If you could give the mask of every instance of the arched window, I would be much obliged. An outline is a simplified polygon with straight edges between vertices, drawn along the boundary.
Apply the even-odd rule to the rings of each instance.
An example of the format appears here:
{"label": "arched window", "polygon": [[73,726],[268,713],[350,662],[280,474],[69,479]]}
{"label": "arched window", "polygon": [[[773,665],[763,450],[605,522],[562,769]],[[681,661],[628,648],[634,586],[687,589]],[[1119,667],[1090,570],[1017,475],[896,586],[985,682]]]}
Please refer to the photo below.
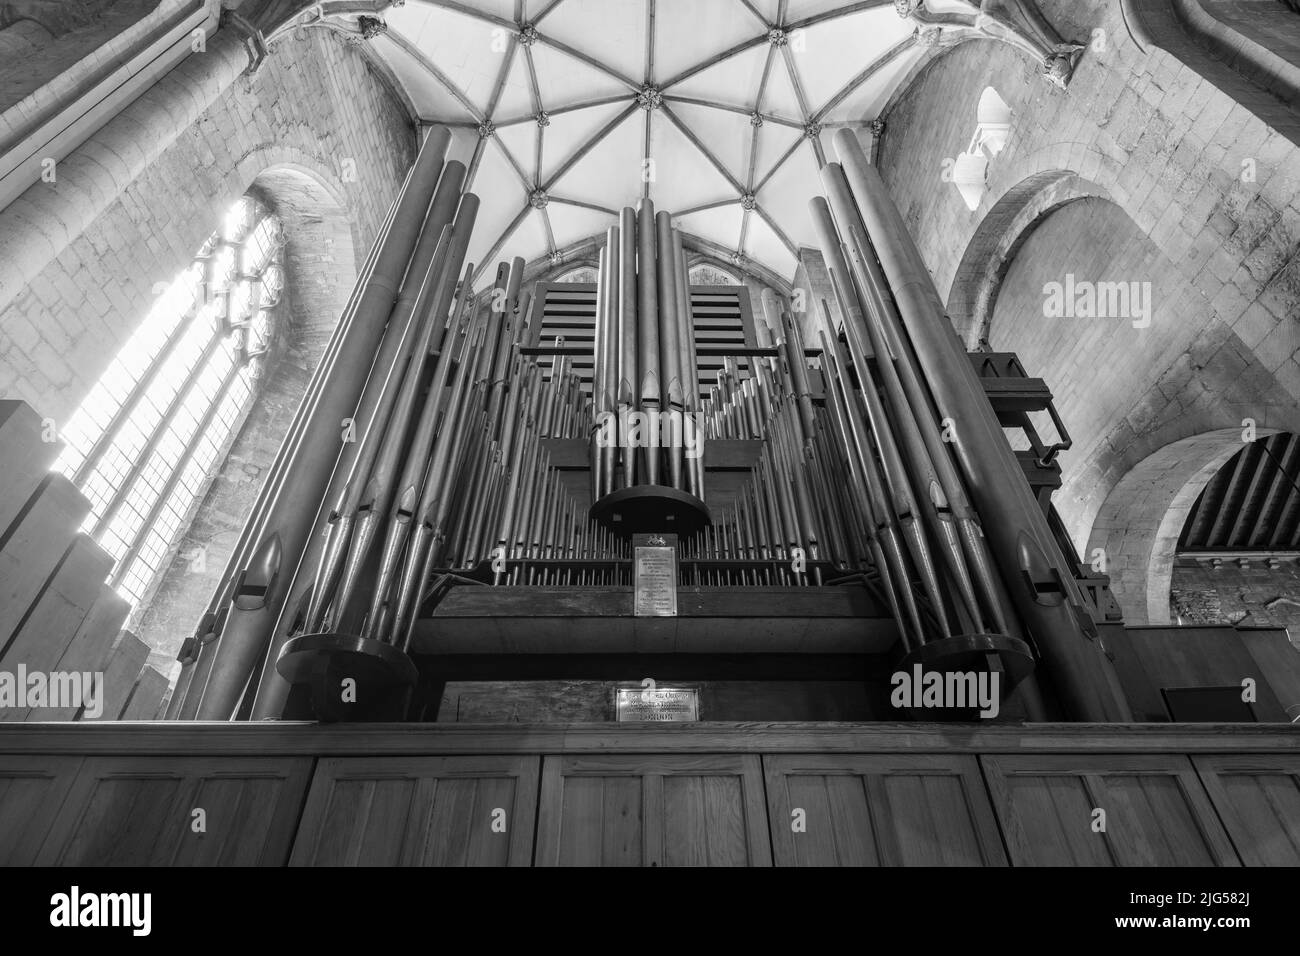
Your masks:
{"label": "arched window", "polygon": [[284,285],[281,221],[261,202],[250,194],[237,202],[191,263],[172,283],[158,285],[155,305],[62,430],[65,449],[53,468],[70,477],[92,504],[83,528],[116,560],[110,583],[137,608],[146,600],[202,498],[249,405],[271,337],[271,317]]}
{"label": "arched window", "polygon": [[564,273],[551,281],[559,283],[588,284],[594,284],[598,280],[596,268],[588,266],[581,266]]}
{"label": "arched window", "polygon": [[737,277],[710,264],[700,263],[688,270],[689,281],[691,285],[719,286],[724,285],[740,285],[741,281]]}
{"label": "arched window", "polygon": [[993,87],[987,87],[982,94],[978,105],[975,130],[967,149],[956,157],[951,166],[951,180],[957,188],[968,208],[973,211],[978,207],[985,189],[989,163],[1006,145],[1010,136],[1012,112]]}

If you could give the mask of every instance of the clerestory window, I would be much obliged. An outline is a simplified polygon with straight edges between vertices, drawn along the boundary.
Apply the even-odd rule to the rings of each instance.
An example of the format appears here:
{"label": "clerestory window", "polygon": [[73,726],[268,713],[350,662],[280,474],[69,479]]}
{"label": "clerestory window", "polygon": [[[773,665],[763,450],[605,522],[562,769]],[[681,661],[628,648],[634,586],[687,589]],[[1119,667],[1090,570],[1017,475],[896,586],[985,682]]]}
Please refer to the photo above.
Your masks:
{"label": "clerestory window", "polygon": [[65,447],[54,468],[71,478],[93,506],[83,527],[116,561],[109,583],[138,610],[152,592],[203,497],[251,401],[271,339],[272,316],[284,286],[282,225],[263,202],[250,195],[239,199],[190,264],[173,282],[159,285],[153,307],[62,430]]}

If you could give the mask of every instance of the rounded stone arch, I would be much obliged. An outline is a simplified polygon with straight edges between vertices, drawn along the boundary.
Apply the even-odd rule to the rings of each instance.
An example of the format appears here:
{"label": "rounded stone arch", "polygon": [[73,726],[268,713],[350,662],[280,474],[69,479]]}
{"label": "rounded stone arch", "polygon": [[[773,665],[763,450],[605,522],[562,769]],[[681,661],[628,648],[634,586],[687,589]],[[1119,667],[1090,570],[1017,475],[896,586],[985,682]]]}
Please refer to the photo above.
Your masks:
{"label": "rounded stone arch", "polygon": [[346,304],[365,254],[355,217],[349,214],[341,187],[314,168],[296,160],[274,162],[259,169],[243,190],[261,198],[281,220],[285,245],[284,265],[288,306],[282,337],[297,365],[313,369]]}
{"label": "rounded stone arch", "polygon": [[1068,169],[1050,169],[1032,174],[1005,191],[991,206],[978,224],[959,262],[948,294],[947,311],[954,327],[968,349],[987,348],[989,328],[1002,282],[1017,254],[1038,226],[1066,204],[1089,197],[1114,201],[1108,190]]}
{"label": "rounded stone arch", "polygon": [[[1177,544],[1189,513],[1198,496],[1219,469],[1244,446],[1241,427],[1205,431],[1168,443],[1134,465],[1110,491],[1093,521],[1084,561],[1092,562],[1099,548],[1104,555],[1113,593],[1123,610],[1126,623],[1133,625],[1171,624],[1170,594]],[[1276,428],[1258,427],[1255,435],[1260,438],[1276,433]]]}
{"label": "rounded stone arch", "polygon": [[[342,186],[308,158],[292,150],[277,147],[252,152],[226,180],[226,189],[213,198],[212,219],[203,225],[210,233],[220,214],[243,195],[253,195],[282,221],[284,292],[272,315],[270,339],[247,404],[219,456],[215,472],[159,585],[136,625],[137,632],[153,649],[156,666],[171,669],[175,650],[215,588],[264,481],[349,298],[365,254],[357,207],[349,202]],[[200,547],[205,555],[204,570],[196,570],[178,556]]]}

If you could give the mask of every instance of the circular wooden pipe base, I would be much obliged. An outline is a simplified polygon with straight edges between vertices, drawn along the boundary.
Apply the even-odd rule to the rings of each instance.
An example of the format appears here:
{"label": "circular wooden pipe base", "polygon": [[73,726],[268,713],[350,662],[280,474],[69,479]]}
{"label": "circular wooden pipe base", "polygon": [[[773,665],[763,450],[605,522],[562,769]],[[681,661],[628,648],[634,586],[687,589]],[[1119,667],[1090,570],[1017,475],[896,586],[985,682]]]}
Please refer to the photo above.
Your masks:
{"label": "circular wooden pipe base", "polygon": [[589,515],[620,537],[627,538],[639,533],[673,533],[684,539],[694,535],[711,523],[711,514],[702,500],[681,490],[659,485],[639,485],[616,491],[604,496],[590,507]]}
{"label": "circular wooden pipe base", "polygon": [[276,664],[277,672],[293,685],[309,685],[314,716],[323,721],[386,721],[403,719],[419,673],[409,656],[392,645],[349,634],[324,633],[299,636],[285,643]]}
{"label": "circular wooden pipe base", "polygon": [[[998,634],[963,634],[930,642],[904,655],[895,670],[904,672],[913,678],[916,665],[920,665],[922,675],[936,672],[943,675],[959,673],[977,675],[993,672],[989,658],[995,658],[1000,666],[998,693],[999,702],[1006,700],[1017,684],[1034,671],[1035,661],[1029,646],[1020,639]],[[905,710],[916,719],[931,721],[976,721],[982,719],[979,706],[965,708],[924,706],[920,707],[904,706]]]}

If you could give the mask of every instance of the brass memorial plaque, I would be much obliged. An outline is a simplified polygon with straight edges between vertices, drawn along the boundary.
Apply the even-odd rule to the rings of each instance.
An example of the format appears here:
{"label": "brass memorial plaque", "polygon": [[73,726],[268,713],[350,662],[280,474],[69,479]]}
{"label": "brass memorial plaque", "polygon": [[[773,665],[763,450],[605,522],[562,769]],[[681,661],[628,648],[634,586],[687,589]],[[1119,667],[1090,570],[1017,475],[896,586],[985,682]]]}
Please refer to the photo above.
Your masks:
{"label": "brass memorial plaque", "polygon": [[618,722],[689,722],[698,720],[698,689],[677,687],[635,688],[619,687],[616,691],[616,718]]}
{"label": "brass memorial plaque", "polygon": [[634,582],[634,616],[661,617],[677,617],[677,536],[670,534],[647,534],[633,536]]}

